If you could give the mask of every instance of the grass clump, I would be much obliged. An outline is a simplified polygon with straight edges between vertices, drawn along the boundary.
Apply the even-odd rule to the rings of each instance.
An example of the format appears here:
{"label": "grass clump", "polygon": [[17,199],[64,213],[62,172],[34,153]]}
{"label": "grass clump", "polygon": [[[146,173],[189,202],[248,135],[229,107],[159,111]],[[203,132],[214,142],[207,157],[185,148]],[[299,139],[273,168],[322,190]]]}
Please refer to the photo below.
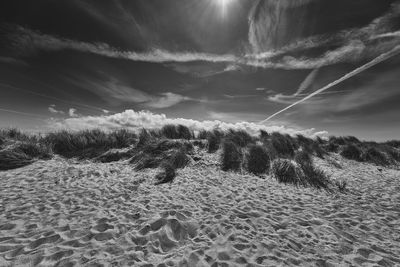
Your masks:
{"label": "grass clump", "polygon": [[189,140],[193,138],[194,136],[193,132],[187,127],[183,125],[179,125],[167,124],[162,127],[160,131],[161,135],[169,139],[184,139]]}
{"label": "grass clump", "polygon": [[288,184],[293,184],[297,186],[302,184],[302,171],[298,165],[294,162],[290,160],[286,159],[277,159],[272,162],[272,166],[271,169],[274,176],[276,178],[278,182]]}
{"label": "grass clump", "polygon": [[310,153],[309,153],[305,151],[300,151],[298,152],[297,152],[294,158],[295,162],[297,162],[300,166],[311,165],[313,164],[313,161],[311,156]]}
{"label": "grass clump", "polygon": [[136,135],[123,130],[113,132],[108,134],[100,130],[85,130],[87,131],[73,132],[63,131],[55,133],[51,133],[45,137],[45,141],[50,145],[55,153],[68,158],[78,157],[79,159],[94,158],[113,148],[120,148],[127,147],[136,141]]}
{"label": "grass clump", "polygon": [[314,164],[303,164],[305,165],[300,165],[303,172],[304,177],[303,184],[305,184],[318,189],[324,189],[329,190],[329,187],[331,183],[329,178],[326,173],[322,170],[314,166]]}
{"label": "grass clump", "polygon": [[366,162],[374,163],[377,165],[386,166],[390,164],[390,161],[386,154],[383,152],[374,147],[369,147],[365,152],[363,156]]}
{"label": "grass clump", "polygon": [[268,172],[270,167],[270,156],[268,152],[263,146],[259,145],[252,145],[249,149],[246,158],[248,172],[258,175]]}
{"label": "grass clump", "polygon": [[157,180],[155,184],[156,185],[158,185],[166,183],[172,183],[176,176],[176,171],[174,167],[172,165],[168,164],[164,164],[163,167],[163,171],[160,173],[156,175],[155,179]]}
{"label": "grass clump", "polygon": [[47,145],[43,143],[37,142],[25,142],[17,145],[14,149],[23,153],[32,158],[47,159],[53,158],[52,157],[52,152],[51,148]]}
{"label": "grass clump", "polygon": [[221,141],[224,135],[221,131],[217,130],[213,130],[212,132],[207,132],[208,151],[208,153],[212,153],[216,152],[219,148],[221,143]]}
{"label": "grass clump", "polygon": [[223,148],[221,158],[222,171],[228,171],[230,170],[235,171],[239,171],[241,167],[242,161],[242,154],[241,150],[234,142],[227,140],[226,139],[223,143],[222,148]]}
{"label": "grass clump", "polygon": [[360,147],[354,144],[347,144],[349,145],[345,145],[340,153],[341,157],[342,155],[343,157],[351,160],[362,161],[362,151]]}
{"label": "grass clump", "polygon": [[271,143],[279,157],[288,158],[293,158],[295,152],[296,146],[296,145],[293,139],[288,135],[284,135],[277,132],[273,132],[271,136]]}
{"label": "grass clump", "polygon": [[245,131],[243,130],[236,130],[230,129],[226,135],[225,134],[225,139],[229,140],[237,145],[241,147],[245,147],[249,144],[254,143],[254,138]]}
{"label": "grass clump", "polygon": [[15,150],[2,150],[4,151],[0,151],[0,170],[3,171],[14,169],[26,166],[34,162],[32,158],[21,151]]}

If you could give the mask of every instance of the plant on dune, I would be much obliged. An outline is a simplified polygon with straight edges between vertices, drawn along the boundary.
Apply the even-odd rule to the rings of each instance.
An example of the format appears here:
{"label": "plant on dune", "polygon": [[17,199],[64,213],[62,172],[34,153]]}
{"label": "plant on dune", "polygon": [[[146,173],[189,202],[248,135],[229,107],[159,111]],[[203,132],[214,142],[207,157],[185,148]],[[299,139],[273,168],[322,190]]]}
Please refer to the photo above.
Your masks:
{"label": "plant on dune", "polygon": [[298,165],[294,162],[290,160],[286,159],[277,159],[272,162],[272,167],[271,169],[274,176],[277,180],[278,182],[288,184],[293,184],[297,186],[303,184],[302,178],[303,174],[302,171]]}
{"label": "plant on dune", "polygon": [[186,126],[182,125],[178,125],[177,128],[177,132],[180,139],[183,139],[190,140],[194,138],[194,133]]}
{"label": "plant on dune", "polygon": [[188,165],[188,164],[190,161],[190,157],[187,155],[185,150],[184,149],[180,149],[173,152],[173,153],[168,160],[168,161],[172,167],[173,166],[176,169],[183,168]]}
{"label": "plant on dune", "polygon": [[364,160],[368,162],[374,163],[378,165],[386,166],[390,164],[390,162],[386,154],[383,152],[374,147],[371,147],[367,149],[363,155]]}
{"label": "plant on dune", "polygon": [[326,151],[336,153],[339,151],[340,146],[337,144],[333,142],[329,141],[328,142],[324,147]]}
{"label": "plant on dune", "polygon": [[362,161],[362,151],[360,147],[356,145],[352,144],[349,144],[344,146],[340,154],[343,157],[351,160]]}
{"label": "plant on dune", "polygon": [[167,124],[162,127],[160,131],[163,137],[170,139],[178,139],[178,133],[175,125],[171,124]]}
{"label": "plant on dune", "polygon": [[390,140],[392,141],[388,141],[383,144],[390,146],[394,148],[400,148],[400,140]]}
{"label": "plant on dune", "polygon": [[265,173],[267,173],[270,167],[270,156],[268,152],[263,146],[259,145],[252,145],[249,149],[249,150],[246,156],[247,168],[249,172],[258,175]]}
{"label": "plant on dune", "polygon": [[18,168],[26,166],[34,162],[34,160],[30,157],[21,151],[15,150],[2,150],[4,151],[0,151],[0,170],[4,171]]}
{"label": "plant on dune", "polygon": [[146,144],[145,146],[135,148],[132,153],[134,154],[130,161],[131,164],[135,164],[135,170],[141,170],[149,168],[156,168],[165,163],[168,162],[174,166],[174,168],[182,168],[187,165],[190,160],[189,156],[187,154],[193,150],[193,145],[189,141],[185,141],[181,140],[177,141],[165,139],[166,140],[155,140]]}
{"label": "plant on dune", "polygon": [[330,136],[328,142],[334,144],[338,146],[346,145],[346,141],[344,137],[342,137]]}
{"label": "plant on dune", "polygon": [[340,192],[344,192],[347,191],[347,182],[345,181],[336,181],[335,184],[338,189]]}
{"label": "plant on dune", "polygon": [[43,143],[37,142],[26,142],[18,144],[14,149],[17,151],[20,151],[28,156],[32,158],[46,159],[50,159],[52,156],[52,152],[51,148],[47,145]]}
{"label": "plant on dune", "polygon": [[280,157],[291,158],[294,156],[295,148],[295,144],[293,139],[288,135],[283,135],[277,132],[274,132],[271,136],[271,142],[275,150]]}
{"label": "plant on dune", "polygon": [[193,138],[193,134],[188,127],[187,127],[183,125],[179,125],[167,124],[162,127],[160,131],[161,135],[169,139],[185,139],[189,140]]}
{"label": "plant on dune", "polygon": [[114,131],[110,133],[109,132],[109,137],[114,145],[115,146],[120,148],[124,147],[128,147],[136,143],[138,137],[137,136],[134,132],[131,132],[125,129],[122,129]]}
{"label": "plant on dune", "polygon": [[217,151],[219,149],[221,141],[221,136],[215,132],[209,132],[207,136],[208,148],[208,153],[213,153]]}
{"label": "plant on dune", "polygon": [[172,183],[174,179],[176,176],[176,172],[175,168],[171,165],[167,163],[165,164],[163,164],[163,170],[161,173],[157,174],[155,178],[158,181],[154,184],[157,185],[158,185],[166,183]]}
{"label": "plant on dune", "polygon": [[303,183],[318,189],[325,189],[329,190],[329,187],[331,183],[330,179],[324,171],[314,166],[314,164],[302,164],[300,166],[303,172]]}
{"label": "plant on dune", "polygon": [[81,159],[88,158],[94,158],[113,148],[121,148],[133,142],[132,140],[134,135],[123,132],[114,132],[108,134],[100,130],[88,130],[76,132],[60,131],[62,132],[52,133],[48,134],[45,138],[45,142],[50,145],[55,153],[69,158],[76,157]]}
{"label": "plant on dune", "polygon": [[261,141],[265,139],[269,139],[270,138],[270,134],[266,131],[264,130],[260,130],[260,132],[259,137]]}
{"label": "plant on dune", "polygon": [[226,135],[225,134],[225,139],[229,140],[237,145],[241,147],[246,147],[247,145],[255,142],[254,138],[247,133],[246,131],[242,130],[236,130],[230,129]]}
{"label": "plant on dune", "polygon": [[145,129],[141,129],[140,133],[139,131],[138,143],[136,145],[137,147],[141,147],[144,146],[154,140],[153,136]]}
{"label": "plant on dune", "polygon": [[312,165],[313,163],[313,161],[311,155],[306,151],[301,151],[297,152],[294,158],[295,162],[296,162],[301,166],[308,165]]}
{"label": "plant on dune", "polygon": [[5,138],[4,138],[0,136],[0,149],[2,147],[5,142]]}
{"label": "plant on dune", "polygon": [[242,159],[242,154],[241,150],[236,144],[231,141],[225,140],[223,143],[222,148],[221,163],[223,172],[224,171],[228,171],[230,170],[235,171],[239,171],[241,167]]}

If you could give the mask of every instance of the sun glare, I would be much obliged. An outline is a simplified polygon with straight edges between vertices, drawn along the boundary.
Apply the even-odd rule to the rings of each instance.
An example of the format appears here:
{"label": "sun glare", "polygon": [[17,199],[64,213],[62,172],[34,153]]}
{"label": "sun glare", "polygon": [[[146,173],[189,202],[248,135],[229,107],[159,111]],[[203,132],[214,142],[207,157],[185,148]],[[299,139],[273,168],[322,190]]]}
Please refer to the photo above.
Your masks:
{"label": "sun glare", "polygon": [[219,5],[220,5],[223,18],[224,17],[225,17],[227,13],[227,8],[228,4],[232,1],[230,0],[217,0]]}

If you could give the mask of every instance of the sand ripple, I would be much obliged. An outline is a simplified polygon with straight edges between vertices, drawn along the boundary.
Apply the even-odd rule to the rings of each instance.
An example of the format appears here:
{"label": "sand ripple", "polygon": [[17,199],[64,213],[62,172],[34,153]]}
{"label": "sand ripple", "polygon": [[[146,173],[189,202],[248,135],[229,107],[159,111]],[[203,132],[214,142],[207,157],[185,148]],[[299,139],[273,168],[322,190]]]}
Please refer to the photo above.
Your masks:
{"label": "sand ripple", "polygon": [[134,172],[128,164],[121,162],[106,164],[86,162],[78,163],[58,158],[0,174],[0,266],[207,266],[277,266],[281,265],[322,266],[400,266],[400,194],[399,171],[384,169],[381,174],[375,166],[335,159],[343,168],[337,168],[328,161],[316,162],[335,178],[347,180],[350,193],[337,195],[311,189],[305,189],[279,184],[269,177],[262,179],[248,175],[233,174],[221,172],[215,165],[216,159],[208,155],[179,172],[176,181],[171,185],[153,186],[153,181],[156,171]]}

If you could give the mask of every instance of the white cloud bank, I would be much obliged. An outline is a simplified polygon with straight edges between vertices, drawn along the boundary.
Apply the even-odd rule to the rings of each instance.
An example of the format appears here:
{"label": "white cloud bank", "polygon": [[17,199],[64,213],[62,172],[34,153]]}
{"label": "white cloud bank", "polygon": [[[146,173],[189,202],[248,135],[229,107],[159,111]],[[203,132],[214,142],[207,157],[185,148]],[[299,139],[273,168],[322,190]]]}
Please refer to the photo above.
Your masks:
{"label": "white cloud bank", "polygon": [[61,120],[55,120],[49,121],[49,128],[53,130],[65,129],[70,130],[78,130],[98,128],[106,130],[113,130],[122,128],[137,131],[143,128],[150,129],[155,129],[160,128],[164,125],[169,124],[181,124],[186,126],[195,131],[198,131],[203,129],[210,130],[217,128],[222,130],[235,129],[239,130],[239,129],[248,131],[250,134],[257,135],[261,129],[270,132],[276,131],[292,135],[301,134],[311,137],[320,136],[327,136],[328,133],[324,131],[316,132],[315,129],[297,129],[284,126],[267,126],[248,122],[228,123],[217,120],[209,121],[199,121],[191,119],[177,118],[169,118],[164,114],[155,114],[148,111],[142,111],[126,110],[126,111],[112,115],[96,116],[87,116],[75,118],[69,118]]}

